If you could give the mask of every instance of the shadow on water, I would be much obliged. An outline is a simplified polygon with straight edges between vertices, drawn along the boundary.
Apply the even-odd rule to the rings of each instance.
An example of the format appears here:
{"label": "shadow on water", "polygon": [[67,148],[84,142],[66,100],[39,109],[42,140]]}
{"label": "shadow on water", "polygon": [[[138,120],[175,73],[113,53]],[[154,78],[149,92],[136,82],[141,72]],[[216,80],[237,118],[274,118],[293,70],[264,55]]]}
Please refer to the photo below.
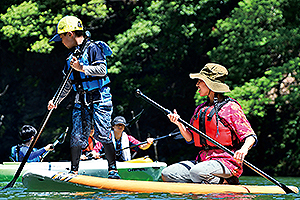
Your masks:
{"label": "shadow on water", "polygon": [[[271,199],[300,199],[300,194],[269,195],[245,194],[213,194],[191,195],[178,195],[163,193],[165,194],[137,194],[122,192],[124,193],[104,192],[28,192],[20,182],[17,182],[13,188],[9,188],[0,192],[0,200],[9,199],[49,199],[99,199],[103,200],[116,199],[134,199],[138,200],[151,199],[165,199],[173,200],[186,199],[228,199],[226,200],[235,199],[245,200],[256,199],[260,199],[264,200]],[[272,183],[261,177],[247,177],[245,176],[240,179],[241,184],[250,185],[272,185]],[[275,179],[287,185],[300,186],[300,177],[281,177]],[[0,185],[2,189],[8,182],[1,182]],[[201,187],[201,185],[198,186]]]}

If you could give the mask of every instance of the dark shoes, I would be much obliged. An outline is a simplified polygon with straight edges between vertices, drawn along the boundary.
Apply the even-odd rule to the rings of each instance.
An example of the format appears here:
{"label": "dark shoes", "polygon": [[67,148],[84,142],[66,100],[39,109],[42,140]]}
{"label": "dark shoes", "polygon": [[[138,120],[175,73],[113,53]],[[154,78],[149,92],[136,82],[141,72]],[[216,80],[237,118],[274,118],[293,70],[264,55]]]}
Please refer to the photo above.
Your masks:
{"label": "dark shoes", "polygon": [[121,178],[118,173],[118,171],[112,170],[110,172],[109,170],[108,177],[110,179],[121,179]]}

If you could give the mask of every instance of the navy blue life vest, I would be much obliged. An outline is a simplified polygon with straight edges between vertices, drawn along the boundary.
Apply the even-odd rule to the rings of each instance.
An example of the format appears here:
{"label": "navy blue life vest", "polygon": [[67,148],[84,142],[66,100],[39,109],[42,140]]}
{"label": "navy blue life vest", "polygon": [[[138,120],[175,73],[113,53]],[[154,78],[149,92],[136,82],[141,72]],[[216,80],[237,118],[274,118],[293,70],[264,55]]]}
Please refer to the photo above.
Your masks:
{"label": "navy blue life vest", "polygon": [[[13,146],[11,149],[11,154],[10,159],[15,162],[22,162],[24,156],[20,155],[21,148],[27,148],[28,151],[29,147],[28,147],[23,144],[19,145],[20,144]],[[27,161],[28,162],[40,162],[40,157],[36,157],[36,158],[30,160],[29,158]],[[38,151],[37,150],[37,148],[33,148],[32,152]]]}
{"label": "navy blue life vest", "polygon": [[[110,80],[108,76],[101,77],[97,76],[86,76],[83,72],[73,71],[73,72],[70,77],[72,81],[74,90],[76,91],[80,90],[78,88],[79,84],[83,91],[91,91],[96,89],[100,89],[110,83]],[[106,56],[108,56],[112,55],[112,51],[108,45],[105,42],[101,41],[96,41],[96,42],[89,40],[87,40],[83,45],[81,50],[80,51],[80,55],[78,56],[79,62],[83,64],[84,65],[90,65],[88,58],[88,53],[87,49],[90,45],[94,44],[101,50],[103,58],[104,58],[103,62],[106,66],[107,65],[106,60]],[[73,53],[67,58],[67,62],[68,70],[70,67],[70,62],[74,53]]]}

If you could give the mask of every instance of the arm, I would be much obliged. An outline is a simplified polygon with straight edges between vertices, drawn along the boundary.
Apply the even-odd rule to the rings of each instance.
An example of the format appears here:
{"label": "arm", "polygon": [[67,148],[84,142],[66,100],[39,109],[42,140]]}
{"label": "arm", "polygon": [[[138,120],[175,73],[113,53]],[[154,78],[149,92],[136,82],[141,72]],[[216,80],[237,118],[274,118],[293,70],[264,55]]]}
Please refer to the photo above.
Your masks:
{"label": "arm", "polygon": [[70,63],[70,66],[76,70],[82,72],[86,74],[84,75],[95,76],[99,76],[103,77],[107,75],[106,59],[105,58],[103,55],[102,51],[96,44],[92,44],[88,47],[89,61],[90,65],[84,65],[80,64],[79,60],[75,57],[73,57]]}
{"label": "arm", "polygon": [[177,112],[178,111],[174,110],[174,113],[170,114],[167,115],[171,122],[177,125],[180,131],[182,136],[184,137],[187,142],[188,142],[192,141],[193,137],[192,139],[192,134],[188,131],[184,125],[177,120],[181,117],[177,114]]}
{"label": "arm", "polygon": [[240,162],[244,162],[243,161],[245,157],[248,153],[248,152],[254,144],[256,141],[256,139],[254,137],[250,136],[246,138],[244,143],[242,147],[234,153],[234,158]]}
{"label": "arm", "polygon": [[67,83],[64,88],[61,95],[60,96],[56,105],[55,106],[52,98],[48,103],[48,107],[47,105],[48,110],[50,110],[54,108],[55,109],[58,107],[56,106],[62,102],[60,101],[64,101],[63,100],[69,93],[72,89],[72,85],[70,80],[68,80]]}
{"label": "arm", "polygon": [[73,57],[72,61],[70,62],[70,66],[74,69],[81,72],[85,73],[85,75],[98,76],[105,76],[107,73],[107,69],[105,64],[103,63],[99,63],[96,65],[81,65],[76,57]]}
{"label": "arm", "polygon": [[245,158],[245,157],[248,153],[248,152],[257,142],[257,138],[255,133],[245,115],[240,105],[236,103],[232,102],[230,107],[232,115],[231,116],[231,123],[232,127],[234,127],[236,133],[239,140],[244,142],[241,148],[236,151],[234,155],[234,157],[237,161],[242,162]]}
{"label": "arm", "polygon": [[[36,161],[37,160],[33,160],[39,157],[41,155],[46,152],[46,149],[45,148],[41,148],[35,151],[30,153],[30,155],[28,159],[28,162]],[[25,156],[29,148],[27,147],[21,147],[20,150],[19,155],[20,153],[20,159],[22,159],[22,161]]]}
{"label": "arm", "polygon": [[101,142],[97,142],[92,151],[96,153],[99,153],[102,149],[103,146]]}
{"label": "arm", "polygon": [[144,144],[139,146],[140,149],[145,150],[149,148],[153,142],[155,140],[152,138],[147,138],[147,143]]}
{"label": "arm", "polygon": [[[149,148],[153,142],[155,140],[152,138],[147,138],[147,143],[143,144],[138,146],[140,149],[145,150]],[[136,145],[140,143],[141,143],[141,142],[132,136],[131,135],[127,135],[128,139],[130,143],[130,145]],[[136,150],[138,150],[137,148]]]}

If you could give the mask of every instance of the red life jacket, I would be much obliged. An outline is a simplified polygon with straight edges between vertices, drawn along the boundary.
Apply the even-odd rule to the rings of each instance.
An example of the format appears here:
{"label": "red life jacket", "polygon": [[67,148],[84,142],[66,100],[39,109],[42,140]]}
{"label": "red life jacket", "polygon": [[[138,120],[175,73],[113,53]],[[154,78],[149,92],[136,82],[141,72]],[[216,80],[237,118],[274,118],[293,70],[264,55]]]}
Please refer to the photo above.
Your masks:
{"label": "red life jacket", "polygon": [[82,150],[82,152],[88,152],[92,151],[95,145],[94,137],[90,135],[88,139],[88,147],[87,145],[86,149]]}
{"label": "red life jacket", "polygon": [[[214,105],[208,107],[206,103],[199,106],[196,111],[192,119],[191,124],[196,128],[214,140],[227,147],[231,149],[235,148],[237,143],[239,143],[235,131],[225,119],[219,116],[217,121],[216,113]],[[217,146],[203,138],[197,133],[191,130],[194,140],[195,146],[204,148],[205,149],[211,149]],[[237,102],[233,99],[228,97],[221,102],[216,105],[217,114],[221,107],[230,101]]]}

